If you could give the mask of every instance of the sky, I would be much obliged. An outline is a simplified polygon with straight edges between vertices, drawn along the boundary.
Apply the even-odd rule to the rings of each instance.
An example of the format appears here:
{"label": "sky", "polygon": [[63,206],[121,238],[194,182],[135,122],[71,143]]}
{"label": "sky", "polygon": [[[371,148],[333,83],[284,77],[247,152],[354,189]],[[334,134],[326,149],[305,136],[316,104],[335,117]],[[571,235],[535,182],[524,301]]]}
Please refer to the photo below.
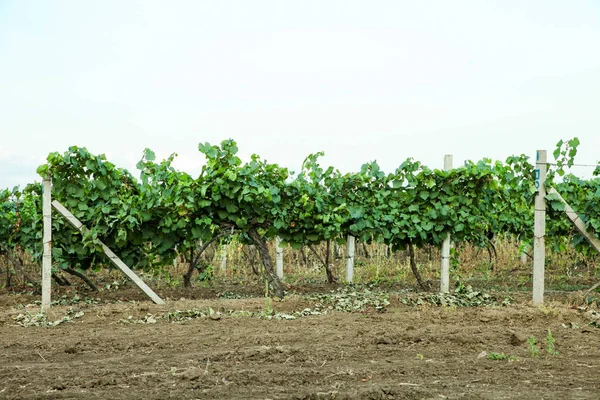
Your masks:
{"label": "sky", "polygon": [[[384,171],[392,171],[410,156],[434,168],[443,168],[444,154],[453,154],[455,167],[467,160],[500,159],[523,153],[533,158],[537,149],[548,149],[550,157],[558,140],[579,137],[581,144],[576,163],[596,164],[600,159],[600,2],[549,0],[418,0],[297,0],[210,1],[100,0],[0,0],[0,188],[24,185],[39,179],[34,171],[52,151],[64,152],[72,145],[83,146],[136,174],[135,165],[146,147],[154,150],[161,159],[177,152],[176,166],[196,176],[205,162],[197,143],[236,139],[244,161],[254,153],[297,172],[306,155],[324,150],[323,165],[332,165],[344,172],[358,171],[364,162],[377,160]],[[573,173],[590,176],[593,167],[576,167]]]}

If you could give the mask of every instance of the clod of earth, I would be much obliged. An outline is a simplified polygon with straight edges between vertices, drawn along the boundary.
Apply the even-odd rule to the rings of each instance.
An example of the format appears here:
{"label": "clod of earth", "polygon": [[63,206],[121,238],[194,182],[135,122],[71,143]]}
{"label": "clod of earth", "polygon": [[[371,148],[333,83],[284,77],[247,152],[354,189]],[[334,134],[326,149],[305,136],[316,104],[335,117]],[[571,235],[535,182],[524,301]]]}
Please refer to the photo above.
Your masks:
{"label": "clod of earth", "polygon": [[522,345],[527,342],[528,338],[529,337],[519,332],[512,332],[510,338],[510,343],[514,346],[518,346]]}

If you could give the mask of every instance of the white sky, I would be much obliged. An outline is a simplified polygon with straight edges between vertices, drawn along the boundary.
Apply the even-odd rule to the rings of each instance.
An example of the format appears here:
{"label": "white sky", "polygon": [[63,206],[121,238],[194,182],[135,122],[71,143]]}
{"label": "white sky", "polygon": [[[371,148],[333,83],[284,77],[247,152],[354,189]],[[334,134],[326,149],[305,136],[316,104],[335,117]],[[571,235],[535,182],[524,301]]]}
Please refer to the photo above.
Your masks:
{"label": "white sky", "polygon": [[[325,150],[324,164],[336,166],[344,172],[358,170],[364,162],[376,159],[385,171],[391,171],[409,156],[441,168],[444,154],[454,154],[455,165],[485,157],[504,160],[508,155],[524,153],[533,157],[537,148],[552,151],[557,140],[579,137],[582,142],[577,163],[595,164],[600,158],[600,3],[596,1],[505,0],[491,1],[364,0],[181,1],[83,0],[62,1],[0,0],[0,188],[36,181],[35,169],[51,151],[64,151],[71,145],[85,146],[94,153],[106,153],[112,162],[132,170],[147,146],[163,158],[174,151],[179,154],[177,166],[195,175],[204,161],[196,145],[206,141],[216,144],[227,137],[237,140],[243,159],[254,153],[296,171],[307,154]],[[590,175],[592,168],[579,168],[574,173]]]}

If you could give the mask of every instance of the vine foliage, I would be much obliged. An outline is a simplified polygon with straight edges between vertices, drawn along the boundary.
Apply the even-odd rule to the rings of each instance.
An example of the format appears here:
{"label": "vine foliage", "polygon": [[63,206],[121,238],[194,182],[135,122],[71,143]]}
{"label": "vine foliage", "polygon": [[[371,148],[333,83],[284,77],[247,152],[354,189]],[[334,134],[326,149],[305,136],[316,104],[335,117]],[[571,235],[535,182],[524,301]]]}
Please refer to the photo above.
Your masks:
{"label": "vine foliage", "polygon": [[[363,241],[385,243],[395,250],[441,244],[449,233],[455,242],[468,241],[484,247],[495,234],[508,234],[526,241],[531,240],[533,222],[534,168],[526,155],[512,156],[501,162],[487,159],[471,162],[449,171],[432,169],[413,159],[407,159],[393,172],[384,172],[375,161],[365,163],[357,173],[343,173],[333,167],[324,167],[319,163],[323,153],[309,154],[297,175],[254,154],[246,163],[239,159],[236,141],[226,140],[217,145],[200,143],[198,149],[205,162],[199,175],[195,177],[172,166],[176,153],[159,162],[152,150],[146,149],[137,165],[139,178],[107,160],[105,156],[91,154],[86,148],[73,146],[63,153],[50,153],[46,163],[38,168],[39,176],[52,178],[54,196],[90,229],[82,236],[59,217],[53,218],[53,257],[55,269],[82,271],[110,266],[101,253],[100,241],[106,243],[131,267],[154,272],[178,254],[183,254],[191,265],[184,281],[189,284],[194,271],[202,269],[199,263],[201,252],[213,241],[235,234],[244,242],[256,245],[264,266],[263,273],[273,294],[282,298],[283,288],[275,273],[267,242],[277,236],[294,249],[332,241],[343,242],[349,234]],[[0,251],[7,254],[28,253],[37,261],[41,258],[41,185],[36,182],[23,189],[0,190]],[[594,177],[586,180],[564,172],[572,163],[580,141],[573,139],[556,145],[557,173],[548,173],[548,179],[580,214],[587,226],[595,232],[600,230],[600,168],[596,169]],[[584,250],[586,245],[565,220],[556,216],[548,225],[552,237],[568,237]],[[550,213],[560,213],[562,205],[549,195]]]}

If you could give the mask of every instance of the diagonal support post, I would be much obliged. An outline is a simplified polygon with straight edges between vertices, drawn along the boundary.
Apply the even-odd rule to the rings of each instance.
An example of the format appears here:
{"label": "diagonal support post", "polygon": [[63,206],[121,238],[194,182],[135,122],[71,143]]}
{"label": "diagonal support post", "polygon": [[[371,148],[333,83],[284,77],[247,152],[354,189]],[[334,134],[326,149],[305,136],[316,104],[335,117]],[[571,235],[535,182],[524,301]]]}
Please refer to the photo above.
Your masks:
{"label": "diagonal support post", "polygon": [[[120,259],[115,253],[102,242],[100,242],[104,253],[115,266],[117,267],[131,280],[156,304],[165,304],[165,302]],[[86,233],[88,230],[79,220],[58,201],[52,201],[52,205],[56,211],[65,217],[69,224],[82,233]]]}
{"label": "diagonal support post", "polygon": [[[600,240],[592,233],[588,230],[584,223],[576,212],[566,201],[554,187],[550,187],[548,192],[557,196],[558,200],[562,202],[565,206],[565,212],[568,218],[573,224],[575,227],[597,252],[600,253]],[[590,288],[586,293],[586,295],[590,293],[597,288],[600,287],[600,282]]]}
{"label": "diagonal support post", "polygon": [[550,187],[547,194],[552,194],[556,195],[559,201],[565,205],[565,209],[564,211],[568,218],[579,232],[598,253],[600,253],[600,240],[594,234],[589,231],[577,213],[566,201],[554,187]]}

